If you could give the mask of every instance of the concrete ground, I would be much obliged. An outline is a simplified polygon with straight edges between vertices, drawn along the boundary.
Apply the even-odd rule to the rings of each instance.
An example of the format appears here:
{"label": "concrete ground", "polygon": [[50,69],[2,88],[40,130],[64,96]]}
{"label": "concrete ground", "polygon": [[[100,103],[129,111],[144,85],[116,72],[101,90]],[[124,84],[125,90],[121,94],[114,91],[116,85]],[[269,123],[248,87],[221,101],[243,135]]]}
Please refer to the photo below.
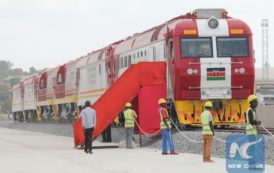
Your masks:
{"label": "concrete ground", "polygon": [[[2,128],[0,128],[0,172],[7,173],[74,173],[78,172],[85,173],[154,173],[171,173],[188,172],[203,173],[207,172],[214,173],[225,173],[225,160],[218,158],[212,158],[217,162],[213,163],[202,163],[201,155],[181,153],[178,155],[173,156],[169,155],[162,156],[160,150],[146,148],[126,149],[122,148],[102,149],[94,149],[92,154],[85,154],[83,150],[73,149],[73,138],[25,131]],[[266,168],[265,173],[274,173],[274,166],[267,165]]]}

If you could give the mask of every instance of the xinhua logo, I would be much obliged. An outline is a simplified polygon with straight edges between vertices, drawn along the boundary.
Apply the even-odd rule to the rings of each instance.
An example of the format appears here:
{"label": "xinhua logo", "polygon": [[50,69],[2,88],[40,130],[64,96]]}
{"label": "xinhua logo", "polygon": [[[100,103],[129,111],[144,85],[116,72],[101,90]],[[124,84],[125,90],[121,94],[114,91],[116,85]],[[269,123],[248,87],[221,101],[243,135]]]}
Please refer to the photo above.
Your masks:
{"label": "xinhua logo", "polygon": [[265,169],[265,140],[263,135],[229,135],[226,139],[226,168],[228,172],[229,173],[263,173]]}

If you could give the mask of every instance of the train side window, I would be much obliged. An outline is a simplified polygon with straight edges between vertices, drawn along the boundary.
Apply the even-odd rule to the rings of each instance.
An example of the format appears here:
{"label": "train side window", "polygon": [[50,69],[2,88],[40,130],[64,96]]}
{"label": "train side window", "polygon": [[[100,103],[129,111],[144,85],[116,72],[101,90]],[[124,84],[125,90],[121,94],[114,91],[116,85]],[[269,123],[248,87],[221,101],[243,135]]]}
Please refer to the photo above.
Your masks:
{"label": "train side window", "polygon": [[43,78],[40,82],[40,89],[42,89],[46,88],[46,80],[44,79]]}
{"label": "train side window", "polygon": [[115,72],[118,66],[118,63],[116,62],[118,62],[116,57],[115,59],[114,57],[114,66],[113,71]]}
{"label": "train side window", "polygon": [[99,75],[101,75],[101,64],[99,64],[99,69],[98,67],[99,71]]}
{"label": "train side window", "polygon": [[143,51],[141,51],[141,57],[143,57]]}
{"label": "train side window", "polygon": [[133,57],[135,60],[135,54],[134,52]]}
{"label": "train side window", "polygon": [[137,52],[137,58],[139,58],[139,52]]}
{"label": "train side window", "polygon": [[156,61],[156,47],[154,45],[153,50],[153,61]]}
{"label": "train side window", "polygon": [[146,56],[146,49],[144,52],[144,56]]}
{"label": "train side window", "polygon": [[174,47],[172,39],[171,41],[170,39],[169,44],[170,58],[174,58]]}
{"label": "train side window", "polygon": [[164,53],[164,58],[167,59],[168,57],[167,53],[167,49],[165,48],[167,48],[164,44],[164,49],[163,47],[164,51],[163,49]]}
{"label": "train side window", "polygon": [[120,68],[123,68],[123,58],[121,56],[120,61]]}
{"label": "train side window", "polygon": [[131,65],[131,55],[129,55],[128,58],[128,66]]}
{"label": "train side window", "polygon": [[57,79],[57,84],[63,84],[64,82],[64,75],[61,73],[59,73]]}
{"label": "train side window", "polygon": [[125,56],[124,59],[124,67],[127,67],[127,56]]}
{"label": "train side window", "polygon": [[116,59],[114,58],[113,71],[115,71],[116,67]]}
{"label": "train side window", "polygon": [[109,60],[107,63],[109,70],[111,66],[110,61]]}
{"label": "train side window", "polygon": [[159,57],[160,59],[164,59],[165,57],[164,44],[161,44],[159,47]]}

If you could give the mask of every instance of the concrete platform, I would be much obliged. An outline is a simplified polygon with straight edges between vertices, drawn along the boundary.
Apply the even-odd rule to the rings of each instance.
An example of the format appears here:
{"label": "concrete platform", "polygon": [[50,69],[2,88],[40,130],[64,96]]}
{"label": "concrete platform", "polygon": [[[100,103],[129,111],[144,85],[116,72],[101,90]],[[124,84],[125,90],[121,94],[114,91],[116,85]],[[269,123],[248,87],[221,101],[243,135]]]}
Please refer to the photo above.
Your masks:
{"label": "concrete platform", "polygon": [[[93,149],[94,154],[86,154],[81,150],[73,149],[73,138],[67,137],[57,136],[39,133],[0,128],[0,172],[7,173],[79,173],[157,173],[181,173],[203,173],[207,172],[214,173],[225,173],[225,159],[213,158],[217,163],[203,163],[200,155],[181,153],[175,156],[168,155],[162,156],[161,151],[147,148],[126,149],[122,148],[102,149]],[[265,173],[274,173],[274,166],[267,165]]]}

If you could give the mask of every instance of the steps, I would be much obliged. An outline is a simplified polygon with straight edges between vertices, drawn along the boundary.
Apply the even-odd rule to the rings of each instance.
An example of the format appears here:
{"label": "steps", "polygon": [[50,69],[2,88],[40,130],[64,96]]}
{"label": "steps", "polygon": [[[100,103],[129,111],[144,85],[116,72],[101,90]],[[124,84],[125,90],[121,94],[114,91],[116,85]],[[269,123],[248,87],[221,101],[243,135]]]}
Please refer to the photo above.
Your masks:
{"label": "steps", "polygon": [[[123,109],[126,102],[131,101],[135,98],[141,93],[143,94],[138,97],[138,108],[137,112],[140,112],[138,119],[141,121],[140,126],[145,128],[151,133],[159,129],[159,117],[157,111],[157,102],[160,97],[166,97],[166,62],[140,62],[140,63],[132,65],[125,71],[121,77],[117,79],[111,87],[91,106],[96,110],[97,116],[96,127],[93,134],[93,140],[100,135],[108,125],[112,123],[114,119]],[[84,134],[83,132],[81,118],[75,122],[73,126],[74,130],[74,141],[75,145],[84,145]],[[149,99],[151,103],[148,108],[146,103]],[[149,126],[153,127],[151,130]],[[155,90],[153,89],[155,86]]]}

